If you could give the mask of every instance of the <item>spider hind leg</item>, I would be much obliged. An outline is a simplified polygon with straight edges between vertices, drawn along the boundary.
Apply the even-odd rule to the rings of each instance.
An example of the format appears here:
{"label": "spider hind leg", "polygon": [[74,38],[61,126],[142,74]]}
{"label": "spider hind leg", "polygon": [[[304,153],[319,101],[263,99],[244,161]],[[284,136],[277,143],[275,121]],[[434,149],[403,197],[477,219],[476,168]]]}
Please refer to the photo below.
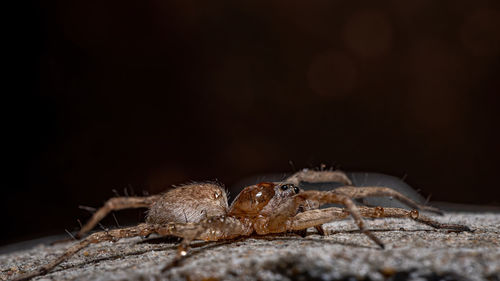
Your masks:
{"label": "spider hind leg", "polygon": [[153,202],[159,198],[158,194],[153,196],[145,197],[115,197],[110,199],[100,208],[95,212],[91,218],[80,230],[75,236],[78,239],[82,238],[85,234],[91,230],[105,217],[112,211],[127,209],[136,208],[146,208],[150,207]]}

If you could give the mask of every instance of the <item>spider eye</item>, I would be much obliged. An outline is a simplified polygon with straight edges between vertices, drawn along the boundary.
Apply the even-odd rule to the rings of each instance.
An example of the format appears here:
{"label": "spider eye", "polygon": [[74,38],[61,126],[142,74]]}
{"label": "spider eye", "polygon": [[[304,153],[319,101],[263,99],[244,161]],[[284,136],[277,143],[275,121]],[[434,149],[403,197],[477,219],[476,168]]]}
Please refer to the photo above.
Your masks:
{"label": "spider eye", "polygon": [[293,189],[293,190],[296,194],[299,193],[299,188],[292,184],[285,184],[280,187],[283,191],[290,189],[294,188]]}
{"label": "spider eye", "polygon": [[284,186],[283,184],[280,188],[284,191],[287,190],[292,186],[290,184],[286,184]]}

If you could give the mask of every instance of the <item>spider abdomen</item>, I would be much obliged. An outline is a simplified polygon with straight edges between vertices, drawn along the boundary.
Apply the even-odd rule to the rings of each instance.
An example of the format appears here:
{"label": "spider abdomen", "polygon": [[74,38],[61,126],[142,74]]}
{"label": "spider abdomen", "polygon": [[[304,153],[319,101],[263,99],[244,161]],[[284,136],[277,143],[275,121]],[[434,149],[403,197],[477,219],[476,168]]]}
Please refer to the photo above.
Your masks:
{"label": "spider abdomen", "polygon": [[227,214],[228,206],[226,193],[222,187],[214,183],[194,183],[175,188],[165,193],[155,202],[151,205],[146,218],[147,222],[153,224],[163,224],[171,222],[184,223],[191,222],[196,223],[207,217],[223,216]]}

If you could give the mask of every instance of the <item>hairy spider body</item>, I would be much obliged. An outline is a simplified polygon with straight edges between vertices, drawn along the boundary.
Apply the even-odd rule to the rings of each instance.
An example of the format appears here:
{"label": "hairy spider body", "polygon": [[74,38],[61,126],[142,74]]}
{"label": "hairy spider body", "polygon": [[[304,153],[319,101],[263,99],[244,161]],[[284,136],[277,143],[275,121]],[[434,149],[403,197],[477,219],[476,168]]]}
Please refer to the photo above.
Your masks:
{"label": "hairy spider body", "polygon": [[[175,188],[163,194],[146,197],[119,197],[108,200],[104,206],[98,210],[76,236],[81,238],[111,211],[128,208],[149,207],[146,222],[132,227],[94,233],[67,249],[63,255],[35,271],[20,277],[16,280],[23,280],[47,273],[59,264],[90,244],[106,241],[113,241],[124,237],[145,236],[154,233],[164,236],[171,235],[183,238],[179,246],[177,256],[172,264],[177,264],[180,259],[187,254],[189,243],[195,239],[213,241],[249,236],[254,234],[261,235],[276,233],[303,231],[310,227],[314,227],[323,235],[322,224],[352,216],[360,231],[383,249],[385,245],[373,234],[366,227],[363,217],[372,218],[392,217],[409,218],[436,228],[443,228],[455,231],[469,231],[468,226],[441,223],[418,213],[417,209],[437,213],[441,212],[433,207],[420,205],[396,191],[386,187],[353,187],[345,174],[338,171],[322,171],[302,170],[280,183],[264,182],[244,188],[229,207],[226,193],[220,185],[213,183],[195,183]],[[387,196],[397,199],[415,210],[409,211],[405,209],[357,206],[353,200],[373,196]],[[340,182],[347,185],[330,191],[303,191],[298,188],[299,182]],[[334,207],[323,209],[317,209],[322,205],[331,203],[342,204],[345,208]]]}
{"label": "hairy spider body", "polygon": [[187,185],[181,186],[173,189],[165,193],[152,203],[148,211],[146,218],[146,222],[152,224],[162,224],[174,222],[181,223],[195,223],[200,221],[205,218],[210,217],[222,216],[227,215],[228,209],[228,204],[226,192],[221,186],[215,183],[193,183]]}

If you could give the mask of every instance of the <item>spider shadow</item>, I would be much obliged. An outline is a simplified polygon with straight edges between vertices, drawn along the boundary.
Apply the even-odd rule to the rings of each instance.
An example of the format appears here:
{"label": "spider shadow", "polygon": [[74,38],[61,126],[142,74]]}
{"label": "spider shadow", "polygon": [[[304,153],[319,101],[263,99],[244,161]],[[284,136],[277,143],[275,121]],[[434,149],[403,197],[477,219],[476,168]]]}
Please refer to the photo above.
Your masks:
{"label": "spider shadow", "polygon": [[246,237],[241,237],[234,239],[211,242],[200,243],[196,245],[191,245],[192,250],[188,252],[187,256],[182,256],[179,258],[175,258],[164,267],[160,270],[164,273],[174,268],[183,266],[187,260],[197,256],[203,253],[204,251],[224,246],[230,244],[235,243],[246,240],[252,239],[270,241],[293,241],[293,242],[309,240],[336,245],[340,245],[359,248],[372,249],[381,249],[376,246],[367,246],[358,244],[327,240],[320,238],[321,239],[311,237],[305,238],[293,233],[283,233],[281,234],[253,235]]}
{"label": "spider shadow", "polygon": [[371,249],[381,249],[377,246],[374,246],[362,245],[354,243],[350,243],[346,242],[329,240],[321,238],[324,236],[319,236],[317,237],[310,237],[312,236],[302,237],[285,236],[269,237],[265,236],[251,237],[250,238],[269,241],[288,241],[292,242],[303,241],[308,241],[324,243],[334,245],[338,245],[358,248]]}
{"label": "spider shadow", "polygon": [[[324,236],[313,237],[311,236],[316,234],[310,234],[305,237],[301,237],[300,235],[292,233],[278,233],[280,234],[257,235],[253,235],[246,237],[241,237],[233,239],[209,242],[202,242],[194,243],[190,245],[191,250],[186,255],[179,258],[175,258],[164,267],[161,272],[165,272],[173,268],[182,266],[186,261],[203,253],[204,251],[224,246],[230,244],[246,240],[252,239],[270,241],[292,241],[294,242],[307,240],[335,245],[339,245],[359,248],[380,250],[379,246],[371,245],[362,245],[355,243],[351,243],[324,239]],[[429,229],[415,229],[411,230],[397,229],[372,229],[371,232],[389,232],[393,231],[416,232],[420,232],[422,231],[429,232],[436,231]],[[360,230],[354,230],[333,231],[329,232],[327,236],[337,234],[361,233]],[[139,242],[140,243],[164,243],[166,238],[162,237],[158,237]],[[180,242],[182,239],[174,237],[167,237],[166,241],[173,242]]]}
{"label": "spider shadow", "polygon": [[187,259],[190,259],[199,255],[207,250],[214,249],[226,245],[234,243],[248,239],[250,237],[240,237],[238,238],[225,240],[217,241],[204,242],[190,245],[191,250],[184,256],[177,256],[171,261],[164,266],[161,270],[162,274],[176,267],[181,267],[185,263]]}
{"label": "spider shadow", "polygon": [[[220,241],[200,243],[196,245],[191,245],[192,250],[185,256],[179,258],[175,258],[162,269],[162,272],[165,272],[173,268],[181,266],[185,263],[187,259],[190,259],[202,253],[206,250],[212,249],[226,245],[250,239],[270,241],[291,241],[295,242],[300,241],[313,241],[330,244],[369,249],[381,249],[376,246],[367,246],[353,243],[349,243],[329,240],[324,239],[319,236],[321,238],[314,238],[310,237],[306,238],[296,234],[292,233],[281,233],[279,234],[257,235],[253,235],[246,237],[241,237],[234,239]],[[195,250],[193,248],[199,248]]]}
{"label": "spider shadow", "polygon": [[[173,268],[182,266],[188,260],[201,254],[205,251],[246,240],[251,239],[270,241],[313,241],[335,245],[339,245],[358,248],[371,249],[381,249],[376,246],[361,245],[356,243],[351,243],[326,239],[322,236],[316,233],[308,233],[305,238],[293,233],[281,233],[279,234],[257,235],[253,235],[246,237],[241,237],[233,239],[217,241],[196,241],[190,245],[191,250],[186,255],[180,258],[176,258],[163,267],[162,272],[165,272]],[[91,264],[96,264],[102,261],[114,260],[125,257],[136,256],[152,251],[152,249],[143,249],[125,254],[118,253],[113,255],[90,260],[66,266],[62,266],[58,269],[51,272],[58,272],[69,269],[82,267]],[[162,251],[175,250],[182,239],[172,236],[159,237],[147,238],[134,244],[165,244],[165,246],[153,250],[157,251]],[[405,232],[432,232],[437,231],[432,229],[414,229],[410,230],[402,229],[371,229],[370,232],[392,232],[396,231]],[[347,230],[329,231],[326,236],[338,234],[346,234],[361,233],[358,229]]]}
{"label": "spider shadow", "polygon": [[[398,228],[400,229],[371,229],[368,231],[377,233],[378,232],[414,232],[412,233],[421,232],[435,232],[438,230],[434,229],[413,229],[409,230],[402,228]],[[351,230],[334,230],[328,231],[328,235],[343,234],[362,233],[359,229],[353,229]]]}
{"label": "spider shadow", "polygon": [[[299,236],[293,233],[275,234],[259,236],[252,236],[247,238],[251,238],[269,241],[277,240],[286,241],[299,241],[303,239],[311,241],[325,243],[335,245],[339,245],[352,247],[357,248],[371,249],[382,250],[379,246],[373,245],[362,245],[358,243],[352,243],[327,239],[324,238],[331,235],[340,234],[363,234],[359,229],[353,229],[351,230],[340,230],[328,231],[328,234],[324,236],[320,235],[317,233],[309,233],[304,237]],[[413,229],[409,230],[398,228],[400,229],[370,229],[369,231],[374,233],[381,232],[403,232],[407,233],[428,232],[436,232],[436,229]]]}

